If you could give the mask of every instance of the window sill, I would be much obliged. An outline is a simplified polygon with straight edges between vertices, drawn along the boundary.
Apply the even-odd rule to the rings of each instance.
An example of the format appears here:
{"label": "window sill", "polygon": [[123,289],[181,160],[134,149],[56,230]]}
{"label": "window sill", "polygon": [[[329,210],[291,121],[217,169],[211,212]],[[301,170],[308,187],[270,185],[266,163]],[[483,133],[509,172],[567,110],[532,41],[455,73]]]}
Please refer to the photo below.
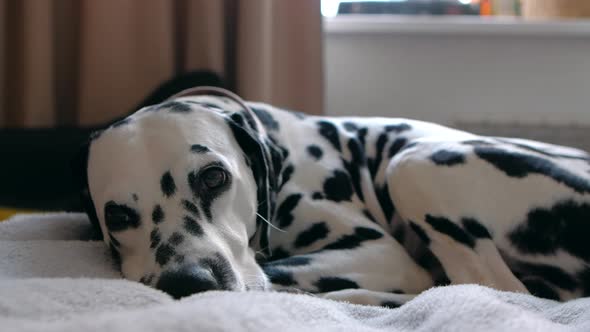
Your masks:
{"label": "window sill", "polygon": [[535,21],[524,21],[520,18],[500,17],[492,18],[453,16],[441,17],[421,16],[383,15],[358,15],[343,15],[331,18],[324,18],[324,30],[327,35],[361,35],[365,34],[374,35],[390,34],[411,35],[451,35],[514,36],[547,37],[590,37],[590,20]]}

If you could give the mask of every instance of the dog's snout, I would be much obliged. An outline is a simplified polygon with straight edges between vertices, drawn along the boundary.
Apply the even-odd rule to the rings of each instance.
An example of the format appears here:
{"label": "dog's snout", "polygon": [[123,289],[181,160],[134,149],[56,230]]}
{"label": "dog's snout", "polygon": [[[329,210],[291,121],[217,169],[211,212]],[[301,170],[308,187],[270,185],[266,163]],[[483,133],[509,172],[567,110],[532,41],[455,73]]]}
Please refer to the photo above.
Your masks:
{"label": "dog's snout", "polygon": [[195,265],[182,266],[180,269],[165,272],[161,275],[156,287],[177,299],[201,292],[212,290],[218,290],[221,288],[210,269]]}

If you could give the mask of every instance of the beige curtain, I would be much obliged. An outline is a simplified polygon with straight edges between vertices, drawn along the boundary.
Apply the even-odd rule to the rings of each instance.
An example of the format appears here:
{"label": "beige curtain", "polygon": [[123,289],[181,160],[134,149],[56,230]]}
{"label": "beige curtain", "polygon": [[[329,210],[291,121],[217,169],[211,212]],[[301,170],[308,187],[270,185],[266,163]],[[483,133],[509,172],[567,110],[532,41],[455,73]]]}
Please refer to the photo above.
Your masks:
{"label": "beige curtain", "polygon": [[0,126],[94,125],[107,122],[127,112],[162,82],[180,73],[192,70],[210,70],[218,73],[230,87],[248,100],[257,100],[314,114],[322,113],[323,106],[322,58],[320,0],[0,0]]}

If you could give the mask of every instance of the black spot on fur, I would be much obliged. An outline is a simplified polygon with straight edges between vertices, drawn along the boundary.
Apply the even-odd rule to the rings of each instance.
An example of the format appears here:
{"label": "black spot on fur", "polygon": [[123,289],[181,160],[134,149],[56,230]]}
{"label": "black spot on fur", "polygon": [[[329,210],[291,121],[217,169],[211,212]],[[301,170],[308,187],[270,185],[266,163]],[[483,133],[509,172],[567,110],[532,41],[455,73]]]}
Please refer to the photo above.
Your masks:
{"label": "black spot on fur", "polygon": [[251,107],[252,110],[257,116],[264,126],[266,128],[272,130],[279,130],[279,124],[272,116],[269,112],[261,108],[259,108]]}
{"label": "black spot on fur", "polygon": [[160,233],[158,228],[154,228],[150,233],[150,248],[153,249],[157,247],[160,243],[161,241],[161,233]]}
{"label": "black spot on fur", "polygon": [[588,234],[590,234],[590,204],[571,201],[563,201],[555,205],[551,208],[536,208],[531,210],[528,214],[525,222],[518,223],[518,226],[508,234],[508,237],[518,250],[524,253],[535,254],[553,254],[559,249],[563,249],[569,253],[586,261],[590,261],[590,246],[588,243]]}
{"label": "black spot on fur", "polygon": [[397,224],[399,225],[396,225],[393,232],[392,231],[392,235],[399,243],[403,244],[405,242],[406,234],[406,229],[405,225],[401,224]]}
{"label": "black spot on fur", "polygon": [[428,247],[430,243],[430,239],[425,232],[422,227],[411,221],[406,222],[398,221],[392,225],[394,225],[393,237],[403,245],[410,256],[417,264],[426,270],[430,274],[435,286],[441,286],[450,284],[450,281],[443,266],[438,259]]}
{"label": "black spot on fur", "polygon": [[519,148],[541,154],[548,157],[560,159],[570,159],[575,160],[590,161],[590,156],[580,156],[560,154],[551,153],[541,149],[526,144],[514,142],[509,140],[500,138],[496,138],[498,141],[515,146]]}
{"label": "black spot on fur", "polygon": [[540,157],[521,153],[506,151],[506,150],[493,147],[478,146],[474,148],[475,153],[482,159],[488,162],[498,169],[502,171],[507,175],[512,177],[521,178],[528,176],[530,174],[537,174],[546,176],[551,178],[557,182],[567,186],[579,193],[584,194],[590,193],[590,180],[579,176],[567,170],[560,167],[549,159],[545,159]]}
{"label": "black spot on fur", "polygon": [[190,106],[187,103],[175,101],[171,101],[160,104],[156,110],[168,109],[169,111],[179,113],[186,113],[191,111],[192,110]]}
{"label": "black spot on fur", "polygon": [[314,192],[312,196],[312,199],[316,200],[320,200],[324,199],[324,197],[322,193],[318,192]]}
{"label": "black spot on fur", "polygon": [[296,285],[296,283],[291,272],[285,271],[280,269],[273,266],[263,267],[263,270],[273,284],[276,284],[284,286],[291,286]]}
{"label": "black spot on fur", "polygon": [[122,204],[118,204],[113,201],[108,201],[105,205],[104,209],[105,223],[108,230],[112,232],[118,232],[123,231],[129,228],[138,228],[141,222],[140,214],[134,209],[126,205]]}
{"label": "black spot on fur", "polygon": [[300,233],[297,237],[294,243],[294,248],[299,248],[309,246],[314,243],[322,239],[326,238],[329,232],[329,229],[326,222],[319,222],[315,223],[305,230]]}
{"label": "black spot on fur", "polygon": [[152,211],[152,221],[156,224],[161,223],[164,219],[165,215],[163,210],[159,204],[155,205]]}
{"label": "black spot on fur", "polygon": [[379,135],[379,136],[376,143],[376,148],[375,157],[373,158],[369,158],[368,163],[370,173],[372,177],[372,179],[374,179],[377,173],[379,167],[382,161],[383,155],[382,157],[383,151],[387,142],[388,138],[387,134],[383,133]]}
{"label": "black spot on fur", "polygon": [[358,284],[351,280],[343,278],[335,277],[323,277],[314,283],[320,293],[336,291],[346,289],[356,289],[360,288]]}
{"label": "black spot on fur", "polygon": [[279,192],[285,184],[289,181],[294,171],[294,166],[291,164],[290,164],[282,171],[281,176],[281,183],[279,187]]}
{"label": "black spot on fur", "polygon": [[272,254],[270,258],[268,259],[271,261],[278,260],[289,257],[290,255],[290,253],[283,248],[281,247],[277,247],[273,249],[272,250]]}
{"label": "black spot on fur", "polygon": [[433,281],[434,286],[445,286],[451,284],[451,282],[437,257],[430,250],[426,250],[428,251],[421,252],[418,256],[413,258],[418,265],[422,267],[432,275]]}
{"label": "black spot on fur", "polygon": [[210,150],[208,147],[198,144],[193,144],[192,146],[191,144],[190,150],[191,152],[200,154],[210,152]]}
{"label": "black spot on fur", "polygon": [[302,197],[302,194],[291,194],[280,204],[277,210],[277,217],[279,228],[285,228],[291,225],[294,218],[292,212],[296,207]]}
{"label": "black spot on fur", "polygon": [[354,167],[364,166],[366,162],[366,157],[364,151],[361,146],[359,141],[357,139],[351,138],[348,142],[348,147],[350,151],[351,155],[351,161]]}
{"label": "black spot on fur", "polygon": [[508,261],[510,268],[520,280],[525,280],[535,278],[541,279],[558,287],[569,291],[573,291],[577,289],[579,285],[579,283],[575,276],[569,274],[561,268],[546,264],[526,262],[511,258]]}
{"label": "black spot on fur", "polygon": [[346,121],[348,122],[343,122],[343,124],[342,124],[345,129],[346,130],[352,132],[358,130],[358,125],[352,122],[350,122]]}
{"label": "black spot on fur", "polygon": [[409,124],[405,123],[401,123],[399,124],[394,124],[386,125],[385,127],[385,131],[388,132],[394,132],[399,134],[399,133],[413,129],[412,128]]}
{"label": "black spot on fur", "polygon": [[400,307],[402,304],[392,301],[385,301],[381,303],[381,306],[384,307],[391,309],[394,309]]}
{"label": "black spot on fur", "polygon": [[345,235],[341,236],[338,240],[324,247],[323,249],[330,250],[338,250],[353,249],[359,247],[362,243],[362,242],[379,239],[383,237],[383,234],[371,228],[363,227],[356,227],[353,234]]}
{"label": "black spot on fur", "polygon": [[185,216],[184,219],[184,227],[186,231],[195,236],[201,236],[205,233],[204,232],[202,228],[195,219],[194,219],[189,216]]}
{"label": "black spot on fur", "polygon": [[211,211],[212,199],[202,198],[200,202],[201,204],[201,208],[203,211],[206,217],[209,222],[212,222],[212,213]]}
{"label": "black spot on fur", "polygon": [[181,202],[182,205],[184,209],[192,214],[195,218],[200,219],[200,213],[196,205],[189,201],[190,200],[183,199]]}
{"label": "black spot on fur", "polygon": [[453,166],[465,163],[465,157],[462,153],[454,151],[446,150],[443,149],[436,152],[429,157],[436,165]]}
{"label": "black spot on fur", "polygon": [[364,240],[374,240],[379,239],[383,237],[383,234],[376,230],[371,228],[363,227],[355,227],[355,235]]}
{"label": "black spot on fur", "polygon": [[350,162],[343,159],[342,160],[344,168],[345,168],[350,176],[353,187],[355,192],[361,201],[364,201],[364,195],[362,191],[360,175],[360,168],[364,166],[366,162],[365,154],[360,145],[359,141],[353,138],[348,141],[348,147],[350,151],[351,155],[351,160]]}
{"label": "black spot on fur", "polygon": [[475,242],[473,238],[468,234],[460,227],[448,219],[444,217],[435,217],[427,213],[425,221],[429,224],[438,232],[446,235],[458,242],[472,248],[475,246]]}
{"label": "black spot on fur", "polygon": [[124,118],[114,123],[112,126],[114,128],[120,127],[130,123],[131,121],[131,119],[129,118]]}
{"label": "black spot on fur", "polygon": [[429,245],[431,240],[430,239],[426,233],[423,228],[414,222],[410,221],[409,223],[410,227],[422,241],[425,245]]}
{"label": "black spot on fur", "polygon": [[472,236],[476,238],[484,238],[491,239],[491,236],[487,228],[480,223],[476,220],[472,218],[463,218],[462,221],[463,226],[468,233]]}
{"label": "black spot on fur", "polygon": [[523,278],[522,282],[532,295],[543,298],[559,301],[560,297],[554,288],[540,278]]}
{"label": "black spot on fur", "polygon": [[184,236],[181,234],[177,232],[175,232],[169,237],[168,242],[169,244],[173,246],[176,246],[182,243],[184,239]]}
{"label": "black spot on fur", "polygon": [[391,197],[390,197],[387,185],[381,186],[375,186],[375,192],[380,205],[383,211],[388,222],[391,222],[395,209]]}
{"label": "black spot on fur", "polygon": [[364,128],[359,129],[357,133],[357,136],[362,146],[364,147],[366,143],[366,136],[368,133],[368,128],[366,127],[362,127]]}
{"label": "black spot on fur", "polygon": [[156,255],[155,253],[156,261],[160,266],[163,266],[168,263],[170,259],[174,256],[176,252],[174,248],[170,245],[166,243],[164,243],[159,246],[156,250]]}
{"label": "black spot on fur", "polygon": [[332,145],[337,151],[341,151],[341,147],[337,127],[333,123],[326,121],[322,120],[317,123],[319,127],[319,134],[329,141]]}
{"label": "black spot on fur", "polygon": [[377,222],[373,215],[371,214],[369,210],[365,209],[363,209],[362,213],[364,213],[362,214],[373,222],[375,223]]}
{"label": "black spot on fur", "polygon": [[242,127],[244,127],[245,123],[244,117],[239,113],[235,113],[230,116],[230,117],[235,123],[236,124]]}
{"label": "black spot on fur", "polygon": [[164,173],[160,181],[161,189],[164,195],[165,196],[169,198],[170,197],[176,192],[176,187],[175,182],[170,172],[168,171]]}
{"label": "black spot on fur", "polygon": [[405,138],[397,138],[391,145],[388,152],[388,157],[391,158],[397,154],[398,152],[402,150],[407,142],[407,139]]}
{"label": "black spot on fur", "polygon": [[280,145],[276,139],[269,135],[266,143],[269,148],[269,152],[271,159],[272,165],[272,169],[278,171],[282,170],[284,161],[286,160],[289,155],[289,150],[284,147]]}
{"label": "black spot on fur", "polygon": [[326,199],[331,200],[336,202],[345,201],[350,201],[352,197],[353,192],[350,178],[349,178],[348,174],[340,170],[334,170],[332,177],[325,179],[323,186],[324,192]]}
{"label": "black spot on fur", "polygon": [[275,266],[273,267],[282,266],[303,266],[308,265],[310,264],[312,260],[310,257],[304,256],[292,256],[294,257],[290,257],[278,260],[271,261],[263,265],[266,267],[267,266]]}
{"label": "black spot on fur", "polygon": [[315,145],[311,145],[307,147],[307,152],[316,160],[320,160],[323,154],[323,152],[321,148],[319,146]]}

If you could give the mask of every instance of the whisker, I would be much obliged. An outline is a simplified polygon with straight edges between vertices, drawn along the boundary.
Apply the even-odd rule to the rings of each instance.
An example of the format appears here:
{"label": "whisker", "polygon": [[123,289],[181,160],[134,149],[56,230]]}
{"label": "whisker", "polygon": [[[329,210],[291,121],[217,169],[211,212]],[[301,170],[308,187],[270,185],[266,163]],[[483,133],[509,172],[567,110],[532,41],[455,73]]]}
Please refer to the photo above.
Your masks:
{"label": "whisker", "polygon": [[278,231],[282,232],[286,232],[286,231],[281,229],[277,227],[271,223],[266,219],[259,214],[257,212],[256,215],[262,219],[264,221],[271,227]]}

